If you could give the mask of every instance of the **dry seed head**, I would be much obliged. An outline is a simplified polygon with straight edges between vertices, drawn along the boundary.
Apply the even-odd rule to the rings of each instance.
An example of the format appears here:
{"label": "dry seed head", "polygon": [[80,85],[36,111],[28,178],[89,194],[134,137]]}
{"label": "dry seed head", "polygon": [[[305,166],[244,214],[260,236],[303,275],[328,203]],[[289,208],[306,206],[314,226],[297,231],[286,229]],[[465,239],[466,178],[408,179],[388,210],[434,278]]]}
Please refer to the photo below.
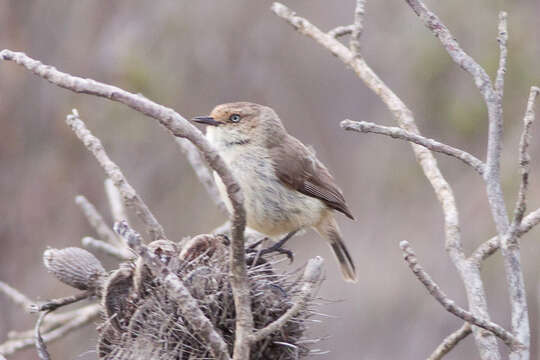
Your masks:
{"label": "dry seed head", "polygon": [[96,290],[101,286],[101,282],[105,274],[105,270],[99,260],[91,253],[83,249],[75,247],[70,247],[62,249],[48,248],[43,254],[43,262],[48,271],[54,275],[60,281],[68,285],[81,290]]}
{"label": "dry seed head", "polygon": [[[139,258],[113,273],[104,287],[103,302],[105,308],[103,322],[99,329],[100,335],[97,352],[100,359],[128,360],[146,358],[165,360],[212,359],[212,354],[207,344],[183,316],[182,310],[161,282]],[[229,280],[229,251],[222,238],[209,235],[201,235],[182,242],[177,248],[168,243],[156,242],[148,246],[149,251],[157,255],[172,273],[178,276],[198,303],[199,307],[222,336],[232,352],[235,333],[235,318],[234,302]],[[268,254],[254,261],[254,254],[250,253],[247,260],[255,327],[260,329],[283,315],[290,307],[301,286],[298,274],[277,272],[275,268],[280,259],[276,254]],[[314,302],[311,298],[305,307],[279,331],[252,346],[251,359],[297,359],[309,354],[304,335],[308,319],[313,312]]]}

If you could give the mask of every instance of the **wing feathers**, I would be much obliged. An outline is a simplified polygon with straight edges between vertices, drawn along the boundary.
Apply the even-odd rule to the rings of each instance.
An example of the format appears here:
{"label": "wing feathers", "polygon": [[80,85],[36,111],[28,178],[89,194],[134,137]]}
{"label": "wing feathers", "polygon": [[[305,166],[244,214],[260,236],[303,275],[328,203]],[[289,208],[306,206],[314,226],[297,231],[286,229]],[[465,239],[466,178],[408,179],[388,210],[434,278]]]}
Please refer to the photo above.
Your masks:
{"label": "wing feathers", "polygon": [[328,206],[341,212],[353,220],[354,218],[347,206],[345,200],[341,191],[336,184],[332,176],[323,164],[297,139],[288,134],[280,143],[270,147],[270,155],[273,161],[276,173],[278,177],[283,183],[304,194],[321,200]]}

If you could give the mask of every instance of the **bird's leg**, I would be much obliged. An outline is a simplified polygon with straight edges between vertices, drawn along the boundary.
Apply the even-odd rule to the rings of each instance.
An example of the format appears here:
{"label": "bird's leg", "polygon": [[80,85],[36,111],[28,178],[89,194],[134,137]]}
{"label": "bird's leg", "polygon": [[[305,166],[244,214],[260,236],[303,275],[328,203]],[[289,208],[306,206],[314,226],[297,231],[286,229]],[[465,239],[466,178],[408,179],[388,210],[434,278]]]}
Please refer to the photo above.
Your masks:
{"label": "bird's leg", "polygon": [[280,240],[274,244],[267,248],[263,249],[259,251],[259,256],[274,252],[277,252],[281,254],[285,254],[289,259],[292,264],[294,256],[293,255],[292,251],[283,248],[283,245],[299,231],[300,230],[295,230],[290,232]]}

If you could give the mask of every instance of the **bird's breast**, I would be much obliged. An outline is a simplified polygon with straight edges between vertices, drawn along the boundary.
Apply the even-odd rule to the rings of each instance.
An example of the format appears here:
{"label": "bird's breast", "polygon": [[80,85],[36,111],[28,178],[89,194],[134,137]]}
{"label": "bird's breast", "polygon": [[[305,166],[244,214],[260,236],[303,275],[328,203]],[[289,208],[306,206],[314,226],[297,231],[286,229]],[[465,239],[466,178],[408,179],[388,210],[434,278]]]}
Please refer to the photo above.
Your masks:
{"label": "bird's breast", "polygon": [[[278,178],[275,172],[273,163],[267,151],[262,147],[246,145],[239,145],[240,149],[231,148],[220,152],[221,156],[228,165],[243,192],[247,218],[247,226],[269,236],[275,236],[305,227],[312,226],[319,222],[327,208],[319,199],[307,196],[283,184]],[[231,212],[232,208],[223,183],[217,174],[214,174],[222,198]]]}

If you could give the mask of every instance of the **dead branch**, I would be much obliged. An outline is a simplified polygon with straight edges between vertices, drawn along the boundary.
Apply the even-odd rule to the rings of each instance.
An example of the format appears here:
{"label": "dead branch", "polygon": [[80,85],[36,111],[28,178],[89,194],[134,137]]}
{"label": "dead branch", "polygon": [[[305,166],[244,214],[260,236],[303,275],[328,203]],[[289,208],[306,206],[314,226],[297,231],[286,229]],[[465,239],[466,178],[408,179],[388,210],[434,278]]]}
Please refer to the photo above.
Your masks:
{"label": "dead branch", "polygon": [[8,298],[25,311],[28,311],[30,306],[33,302],[33,301],[16,289],[4,282],[0,281],[0,293],[5,294]]}
{"label": "dead branch", "polygon": [[426,138],[417,134],[408,132],[398,127],[393,127],[383,126],[368,122],[362,121],[353,121],[348,119],[342,121],[340,124],[343,129],[347,130],[351,130],[363,133],[374,133],[389,136],[393,138],[400,139],[421,145],[433,151],[442,153],[459,159],[472,168],[481,175],[483,174],[485,166],[483,162],[474,156],[467,152],[450,146],[432,139]]}
{"label": "dead branch", "polygon": [[[471,312],[478,317],[489,320],[486,296],[479,269],[471,266],[467,260],[462,248],[461,237],[457,208],[452,190],[450,186],[439,170],[436,160],[428,149],[422,146],[411,143],[417,161],[431,184],[443,210],[445,223],[445,247],[465,286]],[[388,108],[402,129],[411,133],[420,135],[412,112],[398,96],[386,85],[368,65],[363,57],[354,56],[350,50],[334,38],[323,32],[304,18],[298,16],[291,10],[284,5],[276,2],[271,6],[274,13],[286,21],[301,33],[313,39],[350,67],[355,73],[383,102]],[[474,327],[475,338],[482,360],[497,360],[501,358],[495,337],[490,333],[485,334]]]}
{"label": "dead branch", "polygon": [[109,243],[114,245],[121,246],[122,244],[118,238],[111,229],[106,223],[101,215],[97,210],[93,204],[89,201],[82,195],[75,196],[75,202],[79,207],[85,216],[89,223],[94,229],[99,237],[105,241]]}
{"label": "dead branch", "polygon": [[[63,325],[47,333],[43,334],[43,341],[48,344],[63,337],[73,331],[93,321],[98,315],[100,310],[99,305],[95,304],[80,309],[77,316]],[[25,339],[9,340],[0,345],[0,353],[5,356],[10,355],[22,349],[30,347],[34,345],[34,339],[33,336]]]}
{"label": "dead branch", "polygon": [[228,168],[217,152],[210,145],[200,131],[179,114],[171,109],[158,104],[140,95],[133,94],[114,86],[101,83],[91,79],[85,79],[60,72],[53,67],[47,66],[21,53],[5,49],[0,52],[0,60],[13,61],[41,77],[56,85],[76,92],[89,94],[110,99],[126,105],[144,114],[157,120],[171,132],[174,136],[188,139],[198,148],[211,168],[219,175],[226,187],[233,209],[231,216],[231,269],[231,286],[233,290],[237,314],[236,323],[236,334],[234,350],[234,359],[245,359],[249,357],[249,337],[253,329],[253,318],[250,301],[246,267],[243,235],[246,223],[242,192]]}
{"label": "dead branch", "polygon": [[123,251],[125,247],[119,248],[106,242],[86,236],[81,239],[81,242],[84,247],[89,249],[95,251],[107,254],[112,256],[120,260],[128,260],[134,256],[128,251]]}
{"label": "dead branch", "polygon": [[417,278],[426,288],[429,292],[447,311],[464,320],[472,324],[492,332],[509,346],[513,350],[523,346],[512,334],[497,324],[492,322],[475,316],[470,312],[460,307],[445,294],[418,262],[416,255],[410,245],[407,241],[401,241],[400,246],[405,260]]}
{"label": "dead branch", "polygon": [[350,48],[352,52],[355,57],[359,57],[361,54],[361,38],[363,31],[363,20],[365,13],[365,6],[366,0],[356,0],[356,5],[354,13],[354,22],[351,34],[350,44]]}
{"label": "dead branch", "polygon": [[[128,222],[128,217],[126,213],[124,204],[121,193],[110,178],[105,178],[104,185],[110,208],[114,223],[115,222],[124,220]],[[125,245],[122,241],[122,245],[125,246]]]}
{"label": "dead branch", "polygon": [[74,109],[72,113],[67,116],[66,122],[85,146],[95,157],[98,162],[102,167],[109,178],[111,178],[120,191],[127,206],[133,208],[141,221],[143,222],[152,240],[162,239],[166,238],[165,232],[147,206],[135,190],[128,182],[121,170],[108,156],[100,140],[94,136],[86,127],[84,123],[80,118],[78,112]]}
{"label": "dead branch", "polygon": [[502,246],[504,265],[510,298],[512,325],[512,331],[524,346],[524,348],[517,349],[517,353],[511,354],[511,358],[519,359],[528,357],[530,334],[528,311],[523,275],[520,258],[518,243],[510,228],[500,180],[500,159],[502,146],[501,141],[503,128],[502,105],[502,99],[506,58],[506,49],[507,29],[506,14],[502,13],[499,18],[499,27],[500,60],[495,87],[484,69],[471,57],[463,50],[448,29],[433,12],[426,7],[421,0],[406,0],[425,25],[440,41],[452,60],[471,75],[477,88],[483,97],[488,111],[489,124],[486,163],[486,170],[484,174],[488,199],[493,217]]}
{"label": "dead branch", "polygon": [[445,338],[442,343],[438,346],[428,358],[427,360],[440,360],[456,346],[461,340],[465,339],[468,335],[472,333],[472,329],[470,323],[465,322],[460,328]]}
{"label": "dead branch", "polygon": [[293,304],[281,317],[263,328],[256,331],[251,337],[251,342],[254,343],[262,340],[271,334],[279,330],[296,315],[299,311],[303,309],[308,299],[313,296],[315,291],[321,280],[322,268],[324,261],[323,257],[317,256],[317,257],[309,261],[305,269],[302,281],[303,281],[301,290]]}

